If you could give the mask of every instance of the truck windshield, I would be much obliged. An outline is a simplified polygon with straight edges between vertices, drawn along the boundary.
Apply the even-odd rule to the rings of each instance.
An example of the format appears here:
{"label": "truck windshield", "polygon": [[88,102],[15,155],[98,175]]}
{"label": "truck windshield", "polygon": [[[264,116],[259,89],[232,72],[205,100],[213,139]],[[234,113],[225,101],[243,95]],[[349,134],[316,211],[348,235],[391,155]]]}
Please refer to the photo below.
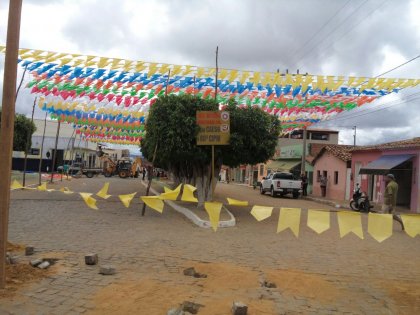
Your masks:
{"label": "truck windshield", "polygon": [[294,178],[293,174],[287,173],[278,173],[273,176],[273,179],[281,179],[290,180],[294,180]]}

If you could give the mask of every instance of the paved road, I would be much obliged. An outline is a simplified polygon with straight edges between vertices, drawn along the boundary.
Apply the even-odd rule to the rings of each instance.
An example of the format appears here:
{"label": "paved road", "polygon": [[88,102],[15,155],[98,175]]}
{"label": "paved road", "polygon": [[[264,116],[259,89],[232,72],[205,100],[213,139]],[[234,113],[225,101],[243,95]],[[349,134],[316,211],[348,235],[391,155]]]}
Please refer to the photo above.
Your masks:
{"label": "paved road", "polygon": [[[351,234],[340,240],[336,220],[333,215],[332,228],[319,236],[305,227],[306,217],[304,210],[299,239],[289,231],[276,234],[278,210],[267,220],[258,223],[249,213],[249,208],[230,207],[239,224],[233,228],[219,230],[215,233],[208,229],[199,228],[165,205],[163,215],[148,209],[145,217],[139,216],[140,202],[137,197],[130,208],[125,208],[115,195],[107,200],[98,200],[99,211],[88,209],[78,195],[65,195],[59,192],[13,191],[11,204],[9,238],[12,242],[35,245],[41,257],[57,255],[61,257],[59,272],[30,287],[22,290],[14,300],[6,299],[0,300],[0,314],[77,314],[95,311],[94,295],[111,284],[136,279],[140,281],[145,277],[164,282],[181,280],[176,278],[185,266],[194,262],[221,263],[240,266],[259,273],[262,277],[276,279],[277,289],[271,289],[269,297],[264,292],[257,298],[269,300],[275,307],[273,314],[410,314],[420,313],[420,238],[411,239],[395,225],[393,236],[381,244],[377,243],[366,232],[364,241]],[[230,184],[218,184],[216,194],[219,200],[229,197],[245,200],[261,205],[325,209],[327,206],[308,201],[262,196],[252,188]],[[128,179],[110,178],[110,195],[137,192],[144,195],[144,188],[138,179]],[[90,252],[98,252],[101,263],[111,263],[117,267],[118,275],[107,277],[99,275],[97,267],[88,267],[83,264],[83,255]],[[89,179],[84,178],[56,184],[53,187],[67,186],[74,191],[97,192],[105,181],[103,177]],[[362,220],[366,231],[366,216]],[[319,296],[322,291],[327,297]],[[312,288],[309,293],[304,288]]]}

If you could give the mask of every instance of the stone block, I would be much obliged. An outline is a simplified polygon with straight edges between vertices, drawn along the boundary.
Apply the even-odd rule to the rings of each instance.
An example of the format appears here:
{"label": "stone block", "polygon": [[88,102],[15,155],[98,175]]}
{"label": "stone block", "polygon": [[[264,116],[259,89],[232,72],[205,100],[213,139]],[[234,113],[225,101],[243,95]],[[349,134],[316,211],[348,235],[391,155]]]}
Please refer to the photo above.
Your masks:
{"label": "stone block", "polygon": [[49,267],[50,265],[51,264],[47,261],[44,261],[40,264],[36,266],[41,269],[45,269]]}
{"label": "stone block", "polygon": [[88,265],[97,265],[98,263],[98,255],[96,254],[90,253],[92,254],[89,254],[85,255],[85,264]]}
{"label": "stone block", "polygon": [[247,315],[248,307],[244,303],[240,302],[233,302],[232,309],[232,315]]}
{"label": "stone block", "polygon": [[184,312],[188,312],[192,314],[197,314],[199,310],[203,305],[188,301],[184,301],[181,306],[181,310]]}
{"label": "stone block", "polygon": [[25,255],[28,256],[32,255],[34,254],[34,250],[35,250],[33,246],[27,246],[25,249]]}
{"label": "stone block", "polygon": [[116,271],[115,267],[110,265],[105,265],[107,266],[101,266],[100,269],[99,273],[103,275],[113,275],[117,272]]}
{"label": "stone block", "polygon": [[10,264],[17,264],[19,259],[19,256],[10,256],[9,259]]}
{"label": "stone block", "polygon": [[276,284],[272,282],[270,282],[264,281],[263,284],[264,287],[269,288],[277,288]]}
{"label": "stone block", "polygon": [[42,263],[44,261],[41,259],[33,259],[35,260],[31,260],[30,263],[31,266],[36,267]]}
{"label": "stone block", "polygon": [[183,274],[186,276],[193,276],[197,273],[196,272],[194,267],[191,267],[184,269]]}

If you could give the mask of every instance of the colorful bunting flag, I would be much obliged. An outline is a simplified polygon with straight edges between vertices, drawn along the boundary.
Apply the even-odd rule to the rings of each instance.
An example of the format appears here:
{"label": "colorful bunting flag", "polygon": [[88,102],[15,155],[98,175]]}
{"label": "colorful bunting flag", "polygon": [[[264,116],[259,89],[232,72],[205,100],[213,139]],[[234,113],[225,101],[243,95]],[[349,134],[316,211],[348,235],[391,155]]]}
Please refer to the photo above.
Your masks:
{"label": "colorful bunting flag", "polygon": [[134,197],[137,193],[135,191],[135,193],[123,195],[120,195],[118,196],[119,198],[126,208],[129,208],[131,202]]}
{"label": "colorful bunting flag", "polygon": [[339,211],[341,212],[337,212],[338,223],[339,227],[340,235],[341,238],[348,234],[348,233],[352,232],[356,235],[361,239],[364,239],[364,237],[362,228],[361,217],[360,213],[351,212],[345,211]]}
{"label": "colorful bunting flag", "polygon": [[330,213],[329,211],[325,211],[308,209],[307,226],[317,233],[320,234],[329,229],[330,227]]}
{"label": "colorful bunting flag", "polygon": [[261,221],[265,219],[270,217],[272,214],[273,207],[257,206],[258,205],[254,206],[253,207],[250,213],[252,214],[257,221]]}
{"label": "colorful bunting flag", "polygon": [[164,212],[163,211],[164,205],[163,199],[162,201],[159,196],[141,196],[140,198],[147,206],[156,211],[160,213]]}
{"label": "colorful bunting flag", "polygon": [[88,207],[92,209],[98,210],[97,206],[96,205],[96,199],[93,198],[91,193],[79,193],[85,202]]}
{"label": "colorful bunting flag", "polygon": [[379,242],[384,241],[392,235],[393,221],[392,214],[383,214],[369,213],[368,218],[368,232],[373,238]]}
{"label": "colorful bunting flag", "polygon": [[298,237],[300,224],[301,209],[297,208],[281,208],[280,211],[277,232],[278,233],[287,229],[288,227],[292,231],[295,236]]}
{"label": "colorful bunting flag", "polygon": [[[204,206],[207,213],[208,213],[211,226],[215,232],[217,231],[219,223],[221,210],[222,208],[222,203],[216,202],[205,202]],[[184,190],[185,192],[185,187]]]}

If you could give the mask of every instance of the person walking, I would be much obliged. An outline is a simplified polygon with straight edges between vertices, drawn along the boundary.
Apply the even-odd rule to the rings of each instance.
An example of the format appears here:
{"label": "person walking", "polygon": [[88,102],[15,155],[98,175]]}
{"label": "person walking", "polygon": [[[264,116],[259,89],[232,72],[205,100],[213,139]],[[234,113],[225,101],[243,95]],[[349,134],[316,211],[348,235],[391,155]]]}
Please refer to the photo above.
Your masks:
{"label": "person walking", "polygon": [[322,197],[326,197],[326,193],[327,181],[328,181],[327,177],[323,175],[324,176],[321,176],[320,180],[320,184],[322,195]]}
{"label": "person walking", "polygon": [[404,225],[402,221],[401,217],[399,214],[395,213],[395,209],[397,200],[398,189],[398,185],[395,180],[395,176],[392,174],[387,174],[385,177],[386,188],[385,189],[384,196],[384,200],[380,213],[392,214],[395,221],[399,222],[402,228],[403,231],[404,229]]}
{"label": "person walking", "polygon": [[302,194],[303,196],[307,196],[307,189],[308,183],[308,179],[305,173],[302,173],[300,178],[302,182]]}

